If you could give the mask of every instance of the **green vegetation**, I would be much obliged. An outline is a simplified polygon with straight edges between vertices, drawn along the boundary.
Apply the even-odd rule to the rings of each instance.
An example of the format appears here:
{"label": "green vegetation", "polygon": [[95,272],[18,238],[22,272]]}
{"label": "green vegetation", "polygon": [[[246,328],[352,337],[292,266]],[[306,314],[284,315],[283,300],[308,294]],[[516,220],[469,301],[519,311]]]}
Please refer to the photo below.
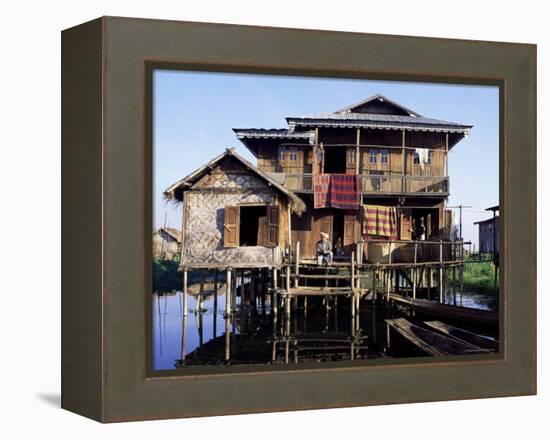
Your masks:
{"label": "green vegetation", "polygon": [[155,258],[153,261],[153,292],[160,292],[158,293],[168,292],[182,289],[182,275],[178,272],[179,262],[179,258],[175,257],[174,259],[168,260]]}
{"label": "green vegetation", "polygon": [[[495,270],[495,265],[491,262],[468,262],[468,258],[464,268],[463,282],[465,291],[491,295],[497,295],[499,283],[498,274],[497,275],[496,289],[494,284]],[[448,270],[446,280],[449,286],[453,286],[452,271]],[[459,286],[460,282],[457,275],[455,286]]]}

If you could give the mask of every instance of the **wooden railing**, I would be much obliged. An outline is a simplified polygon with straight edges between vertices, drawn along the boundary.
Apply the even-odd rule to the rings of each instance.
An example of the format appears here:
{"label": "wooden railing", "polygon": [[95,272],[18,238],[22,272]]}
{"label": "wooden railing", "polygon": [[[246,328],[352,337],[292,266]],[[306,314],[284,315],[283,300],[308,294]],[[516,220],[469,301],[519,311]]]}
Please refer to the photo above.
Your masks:
{"label": "wooden railing", "polygon": [[[360,188],[362,193],[369,194],[413,194],[417,195],[421,194],[432,195],[434,194],[445,195],[449,194],[449,178],[444,176],[413,176],[391,175],[369,175],[363,174],[359,176],[360,178]],[[269,175],[291,191],[308,193],[313,192],[313,174],[309,173],[298,174],[296,173],[269,173]]]}

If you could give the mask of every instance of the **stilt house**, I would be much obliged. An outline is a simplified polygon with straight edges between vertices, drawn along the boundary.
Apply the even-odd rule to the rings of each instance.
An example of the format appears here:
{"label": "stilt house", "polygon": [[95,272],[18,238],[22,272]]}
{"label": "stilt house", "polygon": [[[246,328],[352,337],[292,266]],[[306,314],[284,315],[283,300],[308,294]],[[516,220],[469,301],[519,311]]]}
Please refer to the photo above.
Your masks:
{"label": "stilt house", "polygon": [[[328,233],[333,243],[342,242],[343,258],[349,257],[359,242],[369,242],[364,251],[366,260],[375,261],[384,253],[383,243],[392,242],[399,258],[407,259],[407,242],[413,240],[448,240],[453,216],[444,208],[449,195],[448,154],[468,133],[472,126],[425,117],[381,95],[376,96],[331,113],[286,117],[287,127],[282,129],[234,128],[235,135],[257,159],[257,166],[252,165],[230,150],[166,190],[165,195],[170,199],[184,201],[183,242],[182,262],[187,265],[240,263],[247,264],[270,265],[276,263],[285,249],[294,252],[299,241],[301,257],[305,259],[315,257],[315,246],[321,231]],[[418,235],[421,223],[425,234]]]}

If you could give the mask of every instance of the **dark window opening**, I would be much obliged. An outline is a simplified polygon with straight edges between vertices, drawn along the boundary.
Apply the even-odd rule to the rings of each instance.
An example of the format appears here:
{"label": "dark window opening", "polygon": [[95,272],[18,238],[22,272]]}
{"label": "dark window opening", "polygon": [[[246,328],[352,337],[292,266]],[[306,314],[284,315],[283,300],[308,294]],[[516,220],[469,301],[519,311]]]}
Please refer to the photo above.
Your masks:
{"label": "dark window opening", "polygon": [[240,206],[240,213],[239,236],[239,246],[255,246],[262,245],[265,232],[267,211],[266,206]]}
{"label": "dark window opening", "polygon": [[346,149],[337,147],[331,147],[329,148],[325,148],[324,167],[324,173],[329,174],[346,174]]}

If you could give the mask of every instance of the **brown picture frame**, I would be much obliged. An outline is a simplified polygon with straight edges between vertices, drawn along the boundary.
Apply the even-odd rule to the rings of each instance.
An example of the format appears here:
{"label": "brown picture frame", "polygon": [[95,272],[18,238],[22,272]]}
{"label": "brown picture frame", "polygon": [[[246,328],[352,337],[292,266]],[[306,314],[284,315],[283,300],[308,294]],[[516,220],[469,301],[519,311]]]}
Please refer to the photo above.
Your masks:
{"label": "brown picture frame", "polygon": [[[108,422],[338,407],[536,394],[536,49],[533,45],[199,23],[104,17],[62,32],[62,407],[99,421]],[[446,357],[442,360],[422,359],[377,360],[292,366],[232,367],[226,370],[208,368],[154,373],[149,367],[150,341],[152,193],[151,71],[155,68],[316,76],[497,85],[500,89],[500,211],[502,240],[500,323],[501,349],[498,355]]]}

